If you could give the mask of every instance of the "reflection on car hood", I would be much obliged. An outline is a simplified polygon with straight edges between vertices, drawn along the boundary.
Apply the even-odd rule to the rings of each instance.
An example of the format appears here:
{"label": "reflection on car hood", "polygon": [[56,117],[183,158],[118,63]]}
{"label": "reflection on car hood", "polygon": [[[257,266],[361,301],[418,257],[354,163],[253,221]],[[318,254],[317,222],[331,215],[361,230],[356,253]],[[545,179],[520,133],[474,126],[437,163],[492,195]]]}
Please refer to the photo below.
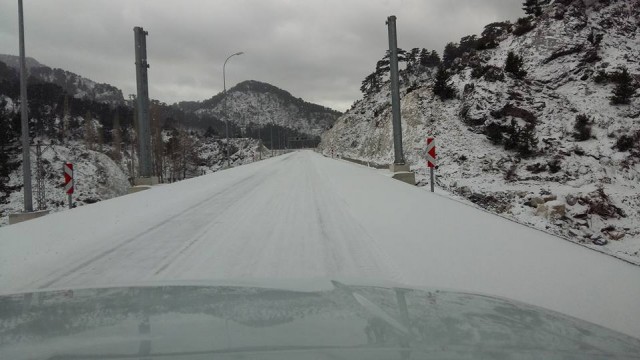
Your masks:
{"label": "reflection on car hood", "polygon": [[243,286],[166,286],[90,289],[28,293],[0,297],[0,359],[116,359],[123,358],[166,359],[235,358],[239,357],[267,359],[274,358],[423,359],[427,357],[450,359],[481,358],[519,359],[610,358],[639,359],[640,340],[593,324],[540,308],[508,300],[459,292],[346,285],[334,281],[332,290],[307,292]]}

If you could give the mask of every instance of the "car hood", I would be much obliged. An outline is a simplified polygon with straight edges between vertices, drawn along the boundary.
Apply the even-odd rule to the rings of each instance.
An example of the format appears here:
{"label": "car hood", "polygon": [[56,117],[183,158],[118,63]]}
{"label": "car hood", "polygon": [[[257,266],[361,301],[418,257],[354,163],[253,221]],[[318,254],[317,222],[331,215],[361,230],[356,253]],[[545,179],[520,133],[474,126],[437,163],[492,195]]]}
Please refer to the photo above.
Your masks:
{"label": "car hood", "polygon": [[304,358],[403,359],[432,357],[449,359],[481,358],[522,359],[609,358],[638,359],[640,352],[640,340],[581,320],[541,308],[502,298],[444,290],[354,285],[334,281],[321,290],[229,285],[164,285],[46,291],[0,296],[0,359],[109,359],[128,358],[161,359],[238,358]]}

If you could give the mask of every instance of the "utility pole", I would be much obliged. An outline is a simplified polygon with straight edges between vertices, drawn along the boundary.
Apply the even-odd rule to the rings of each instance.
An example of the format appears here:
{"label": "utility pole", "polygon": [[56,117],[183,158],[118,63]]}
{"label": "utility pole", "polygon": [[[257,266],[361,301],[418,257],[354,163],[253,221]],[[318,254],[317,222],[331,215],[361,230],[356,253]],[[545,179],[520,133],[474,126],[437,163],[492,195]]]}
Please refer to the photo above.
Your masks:
{"label": "utility pole", "polygon": [[393,174],[393,178],[397,179],[410,184],[415,185],[415,174],[410,171],[410,167],[406,163],[403,153],[402,138],[401,113],[401,108],[399,86],[398,51],[397,42],[396,17],[392,15],[388,17],[386,23],[388,27],[388,34],[390,58],[390,77],[391,83],[390,88],[392,104],[392,118],[393,132],[394,154],[394,163],[390,165],[390,169]]}
{"label": "utility pole", "polygon": [[23,168],[24,209],[24,213],[33,212],[31,175],[30,152],[30,141],[28,115],[27,82],[27,72],[25,54],[24,25],[23,14],[23,4],[22,0],[18,0],[19,20],[19,42],[20,64],[20,75],[21,115],[21,121],[23,160],[22,164]]}
{"label": "utility pole", "polygon": [[151,151],[149,109],[148,78],[147,70],[149,67],[147,60],[146,41],[147,32],[141,27],[134,27],[135,53],[136,62],[137,100],[138,125],[139,169],[139,176],[142,178],[151,178],[152,174],[151,163]]}
{"label": "utility pole", "polygon": [[399,84],[398,55],[396,24],[396,16],[389,16],[386,23],[388,26],[389,46],[390,54],[390,75],[391,85],[392,107],[393,126],[394,146],[394,164],[399,165],[404,165],[405,163],[402,146],[402,137],[401,116],[400,107]]}

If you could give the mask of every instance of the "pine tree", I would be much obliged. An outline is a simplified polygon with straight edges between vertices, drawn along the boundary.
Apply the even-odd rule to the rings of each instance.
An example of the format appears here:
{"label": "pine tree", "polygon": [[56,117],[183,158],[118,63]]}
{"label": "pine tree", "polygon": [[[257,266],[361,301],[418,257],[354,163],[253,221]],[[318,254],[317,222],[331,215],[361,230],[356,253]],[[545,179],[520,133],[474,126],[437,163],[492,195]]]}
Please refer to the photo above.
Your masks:
{"label": "pine tree", "polygon": [[576,116],[576,121],[574,127],[575,131],[573,135],[577,141],[585,141],[591,138],[592,123],[588,116],[582,114]]}
{"label": "pine tree", "polygon": [[459,57],[461,54],[460,55],[460,50],[458,44],[457,44],[450,42],[445,47],[443,54],[443,64],[448,68],[452,66],[455,59]]}
{"label": "pine tree", "polygon": [[378,74],[374,72],[366,77],[363,81],[360,90],[363,94],[367,95],[376,92],[380,89],[380,84],[381,80],[379,75]]}
{"label": "pine tree", "polygon": [[406,54],[406,56],[407,70],[411,72],[415,72],[420,64],[420,49],[418,48],[413,48],[411,51]]}
{"label": "pine tree", "polygon": [[0,129],[2,129],[0,132],[0,204],[5,203],[9,196],[18,187],[9,185],[10,176],[12,172],[18,168],[20,164],[16,159],[15,155],[17,155],[18,151],[17,144],[18,134],[12,124],[12,112],[8,111],[6,106],[7,102],[4,98],[0,97]]}
{"label": "pine tree", "polygon": [[[361,92],[366,95],[379,91],[382,85],[383,81],[383,77],[390,72],[390,53],[391,52],[387,51],[384,57],[376,63],[376,68],[375,72],[371,74],[364,79],[360,88]],[[398,48],[398,63],[406,62],[409,56],[405,50]]]}
{"label": "pine tree", "polygon": [[615,76],[617,84],[613,91],[612,90],[613,95],[611,98],[611,104],[616,105],[629,104],[631,98],[635,93],[635,89],[633,85],[633,80],[629,74],[627,69],[623,68],[621,72],[620,72]]}
{"label": "pine tree", "polygon": [[433,49],[430,53],[428,49],[422,49],[420,53],[419,60],[421,66],[431,68],[440,66],[442,62],[440,57],[438,53],[434,50]]}
{"label": "pine tree", "polygon": [[538,140],[535,136],[535,124],[529,122],[525,127],[525,128],[519,131],[519,141],[517,149],[519,154],[523,157],[530,157],[535,153],[537,148]]}
{"label": "pine tree", "polygon": [[524,78],[526,76],[527,72],[522,69],[523,61],[522,57],[517,55],[510,50],[506,59],[504,71],[512,74],[515,78],[520,79]]}
{"label": "pine tree", "polygon": [[542,15],[542,9],[539,0],[526,0],[523,4],[523,9],[527,15],[532,15],[536,17],[538,17]]}
{"label": "pine tree", "polygon": [[442,101],[455,98],[455,89],[449,84],[450,75],[446,69],[442,66],[440,66],[437,73],[436,73],[433,91],[435,95],[439,96]]}

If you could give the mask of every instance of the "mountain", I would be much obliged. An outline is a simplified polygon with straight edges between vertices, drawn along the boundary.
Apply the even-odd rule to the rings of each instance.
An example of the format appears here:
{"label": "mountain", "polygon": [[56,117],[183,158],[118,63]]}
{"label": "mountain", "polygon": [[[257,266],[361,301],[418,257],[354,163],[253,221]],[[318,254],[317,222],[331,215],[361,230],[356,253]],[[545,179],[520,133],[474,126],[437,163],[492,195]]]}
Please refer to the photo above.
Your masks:
{"label": "mountain", "polygon": [[212,116],[222,120],[228,118],[230,122],[242,127],[262,127],[274,124],[285,128],[289,128],[308,135],[317,136],[321,135],[326,129],[330,128],[341,113],[337,111],[296,98],[286,91],[269,84],[250,80],[239,83],[227,91],[227,102],[225,110],[224,96],[221,92],[210,99],[200,102],[181,102],[177,106],[184,111],[194,113],[200,116]]}
{"label": "mountain", "polygon": [[[67,203],[61,180],[61,166],[66,160],[73,163],[77,182],[74,204],[80,206],[126,194],[136,173],[137,155],[133,108],[121,98],[121,92],[110,85],[100,84],[66,71],[44,67],[35,61],[29,61],[31,68],[28,84],[30,129],[32,143],[43,142],[43,156],[39,166],[33,150],[31,159],[34,208],[41,206],[52,211],[67,210]],[[152,168],[162,182],[172,182],[220,170],[227,166],[225,142],[218,137],[225,125],[221,121],[205,117],[209,127],[205,131],[191,125],[203,121],[194,114],[186,114],[175,107],[152,100],[150,105],[152,138]],[[0,61],[0,156],[0,226],[7,224],[9,213],[18,212],[23,206],[19,103],[19,71]],[[232,138],[229,147],[229,163],[234,166],[252,162],[272,154],[255,138]],[[286,146],[283,136],[296,133],[278,128],[274,132],[278,138],[276,145]],[[38,202],[38,176],[43,187],[44,201]],[[230,126],[232,136],[240,133],[235,126]],[[271,135],[263,130],[262,138]],[[10,62],[16,58],[4,56]]]}
{"label": "mountain", "polygon": [[[26,62],[30,79],[31,82],[36,81],[56,84],[75,98],[84,99],[115,105],[124,105],[125,101],[121,90],[111,85],[102,83],[97,83],[91,80],[71,72],[57,68],[51,68],[41,64],[33,58],[27,58]],[[9,67],[19,71],[19,57],[17,56],[0,54],[0,61]]]}
{"label": "mountain", "polygon": [[[468,36],[445,47],[441,71],[426,62],[408,60],[407,68],[401,72],[401,102],[404,149],[407,161],[417,173],[421,185],[427,184],[424,160],[425,137],[436,137],[438,154],[437,185],[453,196],[514,220],[589,246],[636,263],[640,263],[640,103],[638,95],[640,65],[636,57],[640,50],[640,2],[556,0],[539,2],[541,12],[512,22],[488,24],[481,36]],[[363,83],[364,95],[323,135],[320,147],[326,154],[336,153],[346,157],[384,164],[391,163],[393,156],[389,86],[377,72]],[[627,92],[628,104],[615,104],[615,93]],[[437,77],[443,80],[434,88]],[[449,86],[453,92],[442,91]]]}
{"label": "mountain", "polygon": [[[19,70],[20,68],[19,57],[12,55],[0,54],[0,62],[4,63],[8,66],[15,69]],[[45,67],[35,59],[30,57],[26,57],[25,62],[27,69],[30,70],[34,68]]]}

